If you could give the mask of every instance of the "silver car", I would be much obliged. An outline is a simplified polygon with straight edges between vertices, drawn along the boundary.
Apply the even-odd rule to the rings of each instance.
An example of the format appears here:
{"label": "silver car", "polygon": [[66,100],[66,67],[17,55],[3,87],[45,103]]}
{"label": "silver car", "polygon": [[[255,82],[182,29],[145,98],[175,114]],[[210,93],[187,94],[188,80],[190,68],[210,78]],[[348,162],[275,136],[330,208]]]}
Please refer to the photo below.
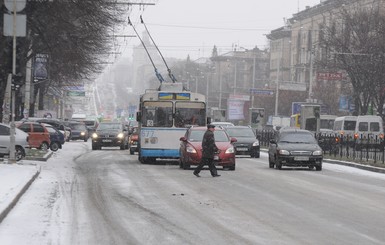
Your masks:
{"label": "silver car", "polygon": [[[28,134],[17,128],[15,128],[15,157],[17,161],[21,160],[27,153],[30,147],[29,148],[28,138]],[[10,153],[10,126],[6,124],[0,123],[0,156],[2,157],[5,155],[9,155]]]}

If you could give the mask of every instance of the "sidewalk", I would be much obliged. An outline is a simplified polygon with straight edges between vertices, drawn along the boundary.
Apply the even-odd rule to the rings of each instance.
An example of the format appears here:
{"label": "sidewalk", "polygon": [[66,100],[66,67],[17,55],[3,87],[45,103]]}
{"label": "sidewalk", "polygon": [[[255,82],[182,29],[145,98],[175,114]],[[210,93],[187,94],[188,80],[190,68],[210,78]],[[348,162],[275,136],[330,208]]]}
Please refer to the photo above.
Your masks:
{"label": "sidewalk", "polygon": [[0,163],[0,224],[8,213],[16,204],[20,198],[25,192],[40,173],[40,165],[33,161],[22,160],[22,164],[4,164],[2,160]]}

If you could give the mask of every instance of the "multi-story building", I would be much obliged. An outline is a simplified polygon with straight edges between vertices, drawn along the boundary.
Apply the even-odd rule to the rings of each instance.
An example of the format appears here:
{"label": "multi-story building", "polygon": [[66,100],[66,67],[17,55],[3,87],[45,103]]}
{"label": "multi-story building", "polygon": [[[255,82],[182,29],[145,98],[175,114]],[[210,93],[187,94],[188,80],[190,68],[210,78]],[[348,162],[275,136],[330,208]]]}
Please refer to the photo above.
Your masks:
{"label": "multi-story building", "polygon": [[[343,71],[332,69],[327,70],[316,67],[316,61],[324,58],[326,47],[320,46],[320,39],[324,35],[323,28],[343,10],[354,9],[358,7],[370,7],[373,9],[384,9],[384,0],[325,0],[320,3],[295,14],[288,20],[285,26],[272,31],[267,36],[270,41],[270,87],[277,88],[279,94],[278,109],[278,114],[290,114],[291,110],[288,106],[293,102],[298,101],[306,101],[322,103],[328,108],[328,112],[336,114],[338,111],[338,100],[340,94],[349,93],[346,88],[342,89],[347,83],[347,78]],[[321,89],[324,93],[319,93]]]}

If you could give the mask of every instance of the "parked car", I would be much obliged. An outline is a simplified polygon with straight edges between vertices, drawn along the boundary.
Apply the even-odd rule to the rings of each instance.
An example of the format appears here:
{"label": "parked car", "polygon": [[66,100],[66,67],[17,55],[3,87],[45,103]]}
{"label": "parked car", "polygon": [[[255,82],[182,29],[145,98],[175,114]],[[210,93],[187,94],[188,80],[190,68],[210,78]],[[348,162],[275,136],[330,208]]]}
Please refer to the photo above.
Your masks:
{"label": "parked car", "polygon": [[121,150],[128,149],[128,130],[122,123],[118,122],[101,122],[98,126],[96,130],[92,135],[92,150],[99,150],[103,147],[112,147],[119,146]]}
{"label": "parked car", "polygon": [[[15,128],[15,159],[18,161],[25,157],[28,152],[30,148],[28,140],[28,134],[24,132],[17,128]],[[3,157],[10,154],[10,126],[6,124],[0,123],[0,156]]]}
{"label": "parked car", "polygon": [[65,121],[66,126],[70,127],[71,129],[71,133],[70,140],[82,140],[86,143],[89,137],[89,135],[88,130],[84,122],[72,121]]}
{"label": "parked car", "polygon": [[274,138],[270,140],[268,152],[269,156],[269,167],[274,169],[274,165],[278,169],[282,169],[282,166],[299,167],[309,167],[311,170],[315,167],[317,171],[321,171],[322,169],[323,152],[317,141],[314,136],[314,134],[307,130],[303,130],[294,128],[285,128],[276,133]]}
{"label": "parked car", "polygon": [[[184,136],[180,138],[180,148],[179,150],[180,154],[179,163],[180,168],[189,169],[191,165],[197,165],[201,162],[202,154],[202,139],[207,127],[196,127],[192,126],[188,128]],[[215,164],[231,170],[235,170],[236,163],[235,158],[235,150],[232,144],[238,140],[230,137],[224,129],[220,127],[216,127],[214,132],[215,142],[219,150],[219,152],[215,155],[214,160]]]}
{"label": "parked car", "polygon": [[41,124],[37,122],[33,122],[28,121],[24,122],[18,122],[16,125],[19,129],[29,134],[29,144],[31,148],[35,148],[47,151],[50,145],[50,135],[46,127]]}
{"label": "parked car", "polygon": [[260,156],[260,143],[256,136],[255,132],[254,131],[251,127],[247,126],[229,126],[225,128],[230,137],[234,137],[238,140],[236,141],[238,142],[234,143],[235,151],[236,155],[249,155],[252,157],[259,158]]}
{"label": "parked car", "polygon": [[130,154],[133,155],[134,155],[135,152],[138,152],[138,137],[139,139],[138,131],[138,127],[134,127],[131,129],[131,133],[129,137],[129,144]]}
{"label": "parked car", "polygon": [[42,125],[46,127],[50,135],[50,142],[51,140],[50,146],[49,146],[52,151],[57,151],[58,149],[62,149],[62,146],[65,142],[65,136],[57,129],[53,126],[52,125],[43,123]]}
{"label": "parked car", "polygon": [[71,128],[65,125],[61,120],[58,119],[54,119],[45,118],[41,119],[35,120],[38,121],[36,122],[48,124],[52,126],[58,130],[64,135],[65,139],[65,141],[69,142],[71,135]]}

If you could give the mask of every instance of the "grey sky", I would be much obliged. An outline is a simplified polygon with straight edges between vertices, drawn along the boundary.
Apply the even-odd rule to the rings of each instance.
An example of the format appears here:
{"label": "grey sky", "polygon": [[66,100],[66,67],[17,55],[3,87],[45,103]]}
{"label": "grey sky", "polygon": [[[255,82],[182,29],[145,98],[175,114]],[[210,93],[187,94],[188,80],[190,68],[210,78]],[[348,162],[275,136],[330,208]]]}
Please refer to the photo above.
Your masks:
{"label": "grey sky", "polygon": [[[247,49],[251,49],[256,46],[262,49],[268,45],[267,39],[264,35],[275,29],[284,25],[284,18],[290,18],[296,12],[304,10],[306,6],[313,6],[321,2],[318,0],[238,0],[234,1],[226,0],[158,0],[154,6],[148,6],[144,8],[133,7],[130,14],[130,18],[135,25],[138,32],[141,33],[146,29],[140,23],[139,17],[141,14],[153,38],[165,57],[187,58],[188,53],[193,60],[203,56],[209,56],[214,45],[217,46],[220,54],[230,51],[236,45]],[[136,37],[126,41],[128,51],[130,46],[139,44],[139,40]],[[131,27],[127,25],[125,33],[134,34]]]}

